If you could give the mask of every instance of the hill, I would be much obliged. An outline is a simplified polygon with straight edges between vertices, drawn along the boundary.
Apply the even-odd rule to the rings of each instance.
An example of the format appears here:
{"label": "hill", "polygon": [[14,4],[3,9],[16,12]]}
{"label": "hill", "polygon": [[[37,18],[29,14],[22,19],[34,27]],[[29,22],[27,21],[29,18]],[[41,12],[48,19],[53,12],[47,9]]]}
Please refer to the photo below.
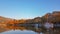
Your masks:
{"label": "hill", "polygon": [[45,14],[44,16],[40,17],[36,17],[32,19],[25,19],[27,20],[23,19],[18,20],[14,19],[8,18],[0,16],[0,23],[3,24],[3,23],[8,24],[15,24],[19,23],[17,24],[26,23],[44,23],[48,21],[48,22],[55,23],[60,23],[60,11],[53,11],[55,12]]}

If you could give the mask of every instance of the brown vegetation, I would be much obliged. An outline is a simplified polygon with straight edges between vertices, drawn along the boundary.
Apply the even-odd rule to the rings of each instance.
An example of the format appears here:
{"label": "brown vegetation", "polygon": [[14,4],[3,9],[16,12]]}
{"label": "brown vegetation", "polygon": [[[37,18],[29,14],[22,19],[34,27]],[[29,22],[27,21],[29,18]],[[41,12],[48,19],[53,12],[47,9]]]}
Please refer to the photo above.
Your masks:
{"label": "brown vegetation", "polygon": [[45,15],[41,17],[37,17],[33,19],[31,19],[23,20],[25,19],[19,20],[7,18],[0,16],[0,23],[3,24],[15,24],[20,23],[18,24],[23,23],[43,23],[47,21],[48,19],[48,22],[55,23],[60,23],[60,11],[55,11],[52,13],[48,13]]}

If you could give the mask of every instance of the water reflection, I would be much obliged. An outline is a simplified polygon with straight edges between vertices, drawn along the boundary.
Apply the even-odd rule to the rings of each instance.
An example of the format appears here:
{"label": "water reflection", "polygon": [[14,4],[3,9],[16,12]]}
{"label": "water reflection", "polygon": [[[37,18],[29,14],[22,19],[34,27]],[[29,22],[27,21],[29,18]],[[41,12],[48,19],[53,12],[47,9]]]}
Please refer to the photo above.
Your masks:
{"label": "water reflection", "polygon": [[3,34],[60,34],[60,28],[53,28],[47,29],[43,27],[39,27],[29,26],[0,26],[0,33]]}

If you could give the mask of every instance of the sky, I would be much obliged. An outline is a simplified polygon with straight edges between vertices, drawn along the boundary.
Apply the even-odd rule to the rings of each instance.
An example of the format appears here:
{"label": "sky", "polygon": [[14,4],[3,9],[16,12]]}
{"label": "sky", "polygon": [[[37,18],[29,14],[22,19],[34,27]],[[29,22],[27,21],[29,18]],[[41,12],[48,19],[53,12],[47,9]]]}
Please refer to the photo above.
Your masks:
{"label": "sky", "polygon": [[60,0],[0,0],[0,16],[2,16],[15,19],[27,19],[31,18],[29,19],[34,18],[40,16],[40,17],[46,14],[46,13],[50,13],[54,11],[60,11]]}

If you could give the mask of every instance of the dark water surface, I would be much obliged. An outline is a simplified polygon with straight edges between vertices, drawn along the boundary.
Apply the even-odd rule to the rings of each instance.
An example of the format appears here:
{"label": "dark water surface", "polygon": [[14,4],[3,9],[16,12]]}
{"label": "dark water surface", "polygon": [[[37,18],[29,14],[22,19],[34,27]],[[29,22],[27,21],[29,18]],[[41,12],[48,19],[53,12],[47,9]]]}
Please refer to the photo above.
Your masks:
{"label": "dark water surface", "polygon": [[0,25],[0,34],[60,34],[60,28],[51,28],[47,29],[43,27],[39,27],[35,26],[37,27],[33,26],[6,26]]}

